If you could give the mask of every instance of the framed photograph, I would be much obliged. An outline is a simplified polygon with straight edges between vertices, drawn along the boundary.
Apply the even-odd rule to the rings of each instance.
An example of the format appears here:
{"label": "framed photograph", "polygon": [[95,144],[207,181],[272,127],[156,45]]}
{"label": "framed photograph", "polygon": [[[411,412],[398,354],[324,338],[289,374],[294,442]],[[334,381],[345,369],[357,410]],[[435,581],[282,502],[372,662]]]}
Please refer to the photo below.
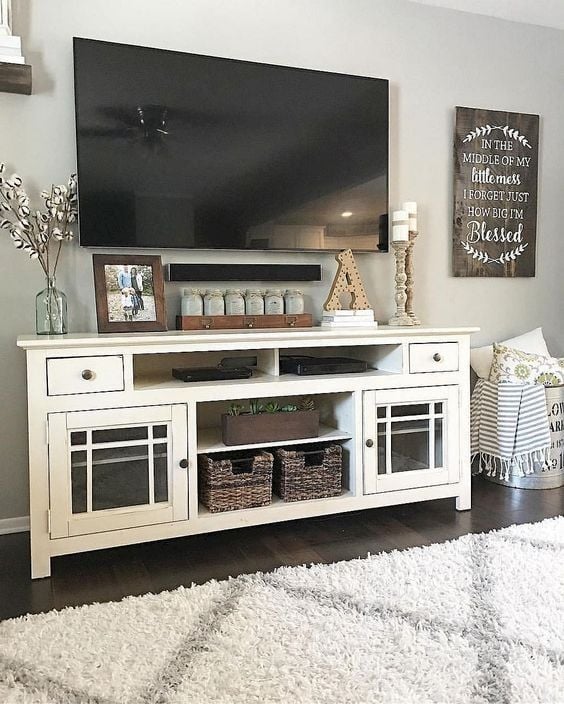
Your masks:
{"label": "framed photograph", "polygon": [[163,269],[160,256],[134,255],[116,255],[94,254],[93,263],[98,329],[99,333],[122,332],[144,332],[163,331],[167,330],[164,297]]}

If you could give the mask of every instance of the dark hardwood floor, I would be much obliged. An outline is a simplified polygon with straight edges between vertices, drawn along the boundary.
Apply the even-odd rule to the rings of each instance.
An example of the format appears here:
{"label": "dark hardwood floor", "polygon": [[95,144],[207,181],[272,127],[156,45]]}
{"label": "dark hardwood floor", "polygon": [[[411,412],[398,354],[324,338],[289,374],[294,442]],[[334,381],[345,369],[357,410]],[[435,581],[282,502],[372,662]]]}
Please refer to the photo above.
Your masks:
{"label": "dark hardwood floor", "polygon": [[473,481],[473,507],[471,511],[459,513],[454,510],[454,499],[448,499],[242,529],[54,558],[51,578],[32,581],[29,576],[29,537],[27,533],[0,536],[0,619],[88,603],[118,600],[125,596],[155,592],[245,573],[272,570],[282,565],[296,565],[315,562],[327,563],[387,551],[425,545],[452,539],[471,532],[484,532],[518,523],[534,522],[562,514],[564,507],[564,488],[540,491],[509,489],[476,477]]}

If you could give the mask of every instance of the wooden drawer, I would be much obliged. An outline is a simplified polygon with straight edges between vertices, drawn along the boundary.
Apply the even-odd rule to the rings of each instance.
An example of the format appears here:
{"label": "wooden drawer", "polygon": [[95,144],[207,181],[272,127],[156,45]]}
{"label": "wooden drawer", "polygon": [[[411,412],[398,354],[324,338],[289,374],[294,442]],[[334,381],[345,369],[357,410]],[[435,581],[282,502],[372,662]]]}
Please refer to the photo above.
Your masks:
{"label": "wooden drawer", "polygon": [[107,356],[79,357],[53,358],[47,359],[47,393],[51,396],[114,391],[124,391],[124,378],[123,357],[119,355],[109,355]]}
{"label": "wooden drawer", "polygon": [[409,346],[409,373],[415,373],[440,372],[457,371],[459,368],[459,354],[457,342],[442,342],[438,343],[411,343]]}

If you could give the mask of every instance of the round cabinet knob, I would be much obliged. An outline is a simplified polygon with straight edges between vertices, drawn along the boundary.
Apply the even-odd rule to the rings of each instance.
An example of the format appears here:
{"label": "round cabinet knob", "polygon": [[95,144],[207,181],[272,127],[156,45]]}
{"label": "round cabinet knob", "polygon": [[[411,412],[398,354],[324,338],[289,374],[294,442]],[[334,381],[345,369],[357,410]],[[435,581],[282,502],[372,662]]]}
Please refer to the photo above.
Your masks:
{"label": "round cabinet knob", "polygon": [[187,459],[182,459],[181,461],[180,459],[179,466],[183,469],[187,469],[189,464]]}
{"label": "round cabinet knob", "polygon": [[370,448],[373,447],[374,443],[375,442],[371,439],[367,439],[365,443],[366,447]]}
{"label": "round cabinet knob", "polygon": [[441,354],[437,352],[433,355],[433,359],[435,362],[439,362],[443,359],[442,358]]}
{"label": "round cabinet knob", "polygon": [[81,375],[84,380],[88,381],[93,379],[94,377],[94,373],[91,369],[86,369],[82,371]]}

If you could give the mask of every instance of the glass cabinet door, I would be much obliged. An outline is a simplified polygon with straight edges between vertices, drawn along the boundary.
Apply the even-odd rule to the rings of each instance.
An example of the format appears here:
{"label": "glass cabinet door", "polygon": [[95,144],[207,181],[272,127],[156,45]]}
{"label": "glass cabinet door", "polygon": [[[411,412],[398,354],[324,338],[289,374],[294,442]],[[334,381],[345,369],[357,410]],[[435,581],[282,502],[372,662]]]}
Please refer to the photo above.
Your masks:
{"label": "glass cabinet door", "polygon": [[183,405],[165,406],[56,414],[50,416],[50,444],[59,456],[56,462],[51,463],[52,522],[52,537],[61,537],[187,518],[187,470],[182,465],[186,455],[186,410]]}
{"label": "glass cabinet door", "polygon": [[380,391],[369,391],[364,393],[364,493],[414,488],[458,481],[459,474],[457,444],[458,416],[457,387],[437,387]]}

